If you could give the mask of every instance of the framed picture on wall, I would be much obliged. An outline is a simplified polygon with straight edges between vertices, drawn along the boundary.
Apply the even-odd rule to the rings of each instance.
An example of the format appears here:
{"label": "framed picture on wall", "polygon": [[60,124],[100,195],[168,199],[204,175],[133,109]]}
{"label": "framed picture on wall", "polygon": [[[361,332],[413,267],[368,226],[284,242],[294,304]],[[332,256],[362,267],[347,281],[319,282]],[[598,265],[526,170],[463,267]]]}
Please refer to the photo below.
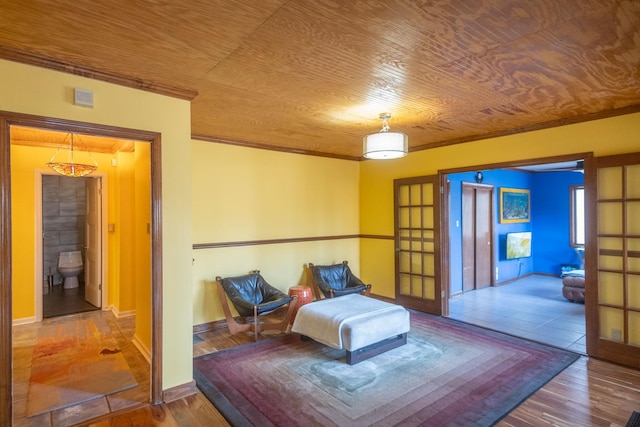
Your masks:
{"label": "framed picture on wall", "polygon": [[511,223],[530,222],[530,191],[525,189],[504,188],[500,188],[499,192],[500,214],[500,223]]}

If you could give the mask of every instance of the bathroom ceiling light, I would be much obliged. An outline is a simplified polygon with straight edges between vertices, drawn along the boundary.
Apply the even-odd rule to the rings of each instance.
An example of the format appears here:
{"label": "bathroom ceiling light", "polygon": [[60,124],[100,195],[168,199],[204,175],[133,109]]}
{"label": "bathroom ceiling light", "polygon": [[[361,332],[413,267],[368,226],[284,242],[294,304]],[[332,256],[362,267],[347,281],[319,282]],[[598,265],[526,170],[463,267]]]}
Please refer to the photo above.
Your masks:
{"label": "bathroom ceiling light", "polygon": [[383,113],[379,116],[383,121],[383,128],[377,133],[365,136],[363,142],[364,157],[371,159],[392,159],[406,156],[408,151],[408,139],[407,134],[395,132],[389,132],[390,128],[386,120],[391,117],[389,113]]}
{"label": "bathroom ceiling light", "polygon": [[[58,148],[54,153],[50,160],[46,165],[58,173],[58,174],[70,177],[83,177],[93,172],[97,169],[98,165],[91,153],[87,150],[88,155],[93,163],[94,164],[80,163],[74,161],[74,133],[69,133],[65,139],[65,142],[69,137],[70,143],[66,162],[54,162],[55,158],[60,150],[65,147]],[[78,135],[75,136],[79,139]]]}

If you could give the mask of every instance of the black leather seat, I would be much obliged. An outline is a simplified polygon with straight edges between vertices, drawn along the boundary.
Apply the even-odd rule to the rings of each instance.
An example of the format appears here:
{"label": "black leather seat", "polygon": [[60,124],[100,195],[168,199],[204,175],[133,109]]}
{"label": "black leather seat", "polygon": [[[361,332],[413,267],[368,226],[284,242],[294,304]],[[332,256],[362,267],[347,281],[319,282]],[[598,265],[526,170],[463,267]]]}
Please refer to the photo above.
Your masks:
{"label": "black leather seat", "polygon": [[[249,274],[226,278],[216,277],[220,299],[229,330],[232,335],[242,331],[253,330],[255,339],[258,340],[258,334],[266,330],[276,330],[285,331],[287,328],[297,302],[297,296],[291,297],[271,285],[260,275],[259,271],[255,271]],[[258,322],[259,317],[282,308],[288,304],[288,309],[281,320],[276,322]],[[244,323],[237,321],[233,316],[227,301],[227,296],[233,306],[241,317],[246,318]]]}
{"label": "black leather seat", "polygon": [[[312,273],[312,279],[317,289],[323,294],[325,298],[331,298],[356,293],[361,293],[369,297],[371,288],[371,284],[365,284],[351,272],[347,261],[343,261],[343,263],[331,265],[315,265],[309,262],[309,267]],[[319,294],[315,296],[319,299]]]}

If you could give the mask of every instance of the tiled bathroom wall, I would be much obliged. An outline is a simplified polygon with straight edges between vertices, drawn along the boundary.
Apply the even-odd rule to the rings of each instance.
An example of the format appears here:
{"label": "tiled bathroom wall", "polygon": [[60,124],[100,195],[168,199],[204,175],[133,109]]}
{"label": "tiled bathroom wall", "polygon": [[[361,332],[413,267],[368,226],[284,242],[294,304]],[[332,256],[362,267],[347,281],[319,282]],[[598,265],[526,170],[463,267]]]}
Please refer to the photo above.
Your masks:
{"label": "tiled bathroom wall", "polygon": [[[63,280],[57,269],[59,252],[82,250],[85,244],[85,223],[86,207],[85,178],[73,178],[55,175],[42,175],[42,185],[43,221],[43,285],[45,294],[48,289],[47,275],[51,275],[55,284],[61,284]],[[79,278],[82,283],[83,277],[82,273]]]}

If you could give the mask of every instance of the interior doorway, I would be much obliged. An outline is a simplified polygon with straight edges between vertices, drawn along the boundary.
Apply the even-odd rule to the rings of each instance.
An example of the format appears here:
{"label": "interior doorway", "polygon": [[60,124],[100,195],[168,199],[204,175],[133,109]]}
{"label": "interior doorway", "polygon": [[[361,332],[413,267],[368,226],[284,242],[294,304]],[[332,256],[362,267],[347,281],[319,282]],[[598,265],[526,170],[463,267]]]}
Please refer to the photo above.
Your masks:
{"label": "interior doorway", "polygon": [[[162,314],[162,218],[161,203],[162,199],[161,164],[161,135],[155,132],[84,123],[62,119],[54,119],[24,114],[3,112],[0,116],[0,177],[2,208],[0,235],[3,250],[1,259],[0,278],[0,334],[4,344],[0,349],[1,378],[0,383],[0,398],[5,404],[0,407],[0,423],[11,424],[13,404],[12,384],[13,386],[12,321],[14,315],[13,302],[17,295],[12,292],[12,285],[16,274],[12,267],[15,254],[12,248],[12,241],[23,237],[12,230],[12,204],[20,205],[14,200],[15,194],[11,192],[12,184],[19,183],[21,179],[11,180],[13,170],[18,170],[10,160],[12,128],[16,126],[25,126],[52,131],[89,133],[98,137],[117,138],[131,142],[135,141],[143,143],[147,152],[146,163],[149,170],[150,216],[146,228],[150,241],[150,293],[149,304],[145,311],[150,322],[151,350],[149,355],[151,376],[150,399],[152,404],[162,403],[162,366],[161,362],[163,341]],[[21,171],[27,175],[22,175],[33,189],[33,169]],[[34,209],[30,202],[23,206],[29,209]],[[28,240],[37,241],[32,234]],[[32,250],[29,256],[35,259],[35,255]],[[33,279],[25,278],[26,283]]]}
{"label": "interior doorway", "polygon": [[[103,208],[107,209],[107,204],[103,201],[102,182],[108,180],[104,173],[95,173],[86,177],[67,177],[42,170],[38,182],[41,186],[36,189],[36,222],[42,226],[42,243],[36,247],[36,257],[43,264],[37,266],[36,289],[36,304],[42,305],[36,309],[36,321],[48,318],[100,309],[107,290],[107,271],[103,271],[103,253],[107,252],[104,246],[107,240],[103,235]],[[59,268],[61,256],[72,257],[80,263],[79,271],[76,280],[71,279],[66,282]]]}
{"label": "interior doorway", "polygon": [[[443,222],[449,255],[447,264],[449,297],[443,303],[443,311],[448,317],[491,329],[580,352],[586,353],[586,328],[585,307],[583,303],[568,300],[563,295],[562,273],[570,266],[579,269],[581,262],[578,251],[575,239],[570,239],[570,218],[575,212],[570,196],[570,188],[584,188],[584,159],[589,154],[578,154],[511,164],[482,165],[471,169],[441,172],[443,181],[448,182],[443,211],[448,217]],[[519,191],[527,195],[528,214],[515,220],[502,215],[500,200],[503,191]],[[514,234],[532,234],[530,255],[515,257],[508,255],[507,237]],[[491,248],[489,257],[482,257],[477,241]],[[492,227],[489,239],[485,238],[482,229],[488,223]],[[479,273],[486,281],[486,285],[477,277]]]}
{"label": "interior doorway", "polygon": [[493,186],[478,184],[462,183],[462,257],[463,267],[462,288],[463,292],[487,287],[492,285],[492,273],[493,223]]}
{"label": "interior doorway", "polygon": [[[135,378],[135,386],[129,389],[128,405],[148,403],[150,393],[150,368],[142,361],[151,359],[149,349],[136,334],[145,325],[144,314],[149,311],[151,301],[139,300],[123,308],[123,303],[117,299],[110,305],[106,296],[109,273],[113,279],[111,289],[115,295],[134,295],[139,283],[119,275],[128,259],[145,259],[148,271],[152,267],[145,251],[148,245],[140,245],[144,249],[128,251],[126,258],[115,256],[108,259],[109,247],[118,255],[124,246],[135,248],[137,241],[115,233],[109,236],[106,222],[110,204],[114,209],[114,218],[124,231],[124,219],[143,218],[148,211],[143,204],[140,210],[145,212],[136,217],[132,179],[122,179],[137,175],[142,182],[149,176],[147,144],[117,144],[121,140],[110,139],[108,143],[120,148],[107,151],[101,148],[102,139],[97,136],[83,138],[86,147],[91,146],[102,168],[82,177],[64,176],[44,166],[53,148],[44,144],[50,138],[61,138],[69,132],[17,127],[11,127],[12,163],[16,169],[30,170],[33,184],[13,193],[12,202],[25,206],[27,201],[33,201],[32,208],[25,207],[13,222],[14,235],[22,235],[36,224],[34,243],[23,245],[38,265],[34,282],[36,298],[17,300],[17,306],[26,307],[36,301],[36,320],[30,324],[31,318],[23,316],[13,330],[21,339],[14,348],[17,353],[24,348],[40,348],[45,338],[57,348],[70,341],[67,356],[81,365],[83,358],[78,349],[95,347],[96,341],[121,352],[126,362],[122,369]],[[27,400],[33,409],[32,391],[40,384],[46,384],[52,395],[62,395],[65,389],[70,398],[43,408],[53,420],[67,413],[85,413],[94,405],[100,409],[93,415],[103,415],[122,403],[118,387],[106,388],[104,396],[85,401],[72,393],[83,388],[70,384],[81,373],[71,374],[65,370],[55,375],[57,383],[50,377],[35,377],[33,372],[39,372],[43,363],[37,352],[24,356],[24,369],[14,372],[13,389],[28,389]],[[15,404],[22,396],[14,394],[14,416],[19,423],[40,415]],[[81,382],[88,385],[93,377],[109,377],[104,365],[95,364],[91,376]],[[148,186],[139,186],[139,197],[149,193]],[[28,130],[34,137],[23,143],[21,138]],[[139,165],[131,160],[136,156],[147,160]],[[47,336],[52,329],[71,332],[66,335],[62,332]],[[109,177],[113,178],[113,191],[109,192]],[[47,307],[46,302],[57,304],[55,308]],[[73,335],[78,330],[92,333]],[[114,158],[122,160],[119,167],[117,162],[111,162]],[[51,358],[60,355],[52,351]],[[116,337],[123,333],[120,342]],[[53,286],[49,289],[49,277]],[[106,312],[100,311],[104,304]]]}

